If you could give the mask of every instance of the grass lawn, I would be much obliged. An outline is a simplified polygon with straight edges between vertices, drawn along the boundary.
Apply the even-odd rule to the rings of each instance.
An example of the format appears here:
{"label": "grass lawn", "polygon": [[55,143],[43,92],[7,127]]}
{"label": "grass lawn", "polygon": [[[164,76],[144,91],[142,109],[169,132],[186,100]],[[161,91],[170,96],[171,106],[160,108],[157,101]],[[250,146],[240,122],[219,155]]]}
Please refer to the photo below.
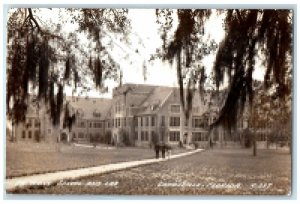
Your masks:
{"label": "grass lawn", "polygon": [[31,188],[16,192],[15,193],[61,194],[89,194],[104,195],[108,194],[131,195],[225,195],[288,195],[291,190],[291,156],[287,151],[277,150],[258,150],[258,157],[252,157],[250,149],[214,149],[178,159],[175,159],[164,162],[130,169],[102,175],[99,175],[83,178],[76,181],[77,185],[70,185],[70,183],[59,183],[55,185],[39,188]]}
{"label": "grass lawn", "polygon": [[[100,165],[135,160],[139,160],[147,158],[155,158],[154,150],[149,148],[114,148],[110,149],[100,148],[93,148],[74,146],[74,145],[33,143],[7,143],[6,150],[6,177],[9,178],[19,176],[29,175],[39,173],[53,172],[59,170],[64,170],[95,166]],[[177,153],[187,151],[183,149],[176,149],[172,152]]]}

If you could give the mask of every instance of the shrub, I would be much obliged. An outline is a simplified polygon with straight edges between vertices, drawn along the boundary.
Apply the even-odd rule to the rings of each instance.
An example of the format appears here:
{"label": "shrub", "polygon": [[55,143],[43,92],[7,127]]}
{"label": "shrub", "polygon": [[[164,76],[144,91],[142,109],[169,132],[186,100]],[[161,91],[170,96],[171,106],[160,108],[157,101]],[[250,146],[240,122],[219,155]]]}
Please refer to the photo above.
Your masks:
{"label": "shrub", "polygon": [[112,135],[111,131],[107,131],[105,134],[103,143],[104,142],[106,144],[111,144],[112,140],[111,142],[112,136]]}
{"label": "shrub", "polygon": [[197,149],[199,148],[199,143],[197,142],[193,142],[193,144],[196,150]]}
{"label": "shrub", "polygon": [[129,137],[129,133],[128,132],[124,130],[120,130],[119,134],[120,136],[120,141],[122,142],[119,142],[125,146],[131,146],[131,142]]}
{"label": "shrub", "polygon": [[183,144],[181,140],[180,140],[178,144],[179,148],[183,148]]}

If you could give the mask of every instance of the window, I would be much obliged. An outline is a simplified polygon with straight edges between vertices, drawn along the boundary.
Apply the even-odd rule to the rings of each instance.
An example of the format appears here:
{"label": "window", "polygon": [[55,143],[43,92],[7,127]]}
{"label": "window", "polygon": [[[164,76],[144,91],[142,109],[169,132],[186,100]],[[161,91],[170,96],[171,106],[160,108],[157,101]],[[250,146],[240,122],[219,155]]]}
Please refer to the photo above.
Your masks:
{"label": "window", "polygon": [[174,113],[180,113],[180,105],[176,105],[178,104],[174,105],[171,105],[171,112]]}
{"label": "window", "polygon": [[146,127],[149,126],[149,117],[147,115],[145,118],[145,125]]}
{"label": "window", "polygon": [[143,126],[143,117],[140,117],[141,127]]}
{"label": "window", "polygon": [[78,138],[84,138],[84,133],[80,132],[78,134]]}
{"label": "window", "polygon": [[145,133],[145,141],[149,141],[148,132],[147,130]]}
{"label": "window", "polygon": [[123,111],[124,107],[125,106],[121,104],[119,100],[117,103],[116,101],[115,108],[115,113],[121,113],[119,112]]}
{"label": "window", "polygon": [[119,102],[116,102],[115,107],[115,112],[118,113],[119,113]]}
{"label": "window", "polygon": [[195,141],[201,141],[201,133],[195,132],[197,133],[192,133],[192,140]]}
{"label": "window", "polygon": [[84,121],[78,121],[77,126],[77,127],[81,128],[85,128],[86,126],[84,125],[86,125]]}
{"label": "window", "polygon": [[195,113],[199,112],[199,107],[197,106],[192,108],[192,112]]}
{"label": "window", "polygon": [[32,120],[30,119],[28,119],[27,127],[32,127]]}
{"label": "window", "polygon": [[32,137],[32,132],[30,131],[28,131],[28,138],[31,139]]}
{"label": "window", "polygon": [[195,141],[208,141],[208,137],[206,133],[197,132],[193,132],[192,135],[192,140]]}
{"label": "window", "polygon": [[100,122],[94,122],[94,128],[102,128],[102,123]]}
{"label": "window", "polygon": [[155,125],[155,116],[151,116],[151,126],[154,127]]}
{"label": "window", "polygon": [[201,126],[201,117],[193,117],[192,120],[192,127],[195,128],[200,128]]}
{"label": "window", "polygon": [[35,126],[37,129],[40,125],[39,121],[36,119],[35,120]]}
{"label": "window", "polygon": [[94,117],[99,118],[101,117],[101,113],[95,112],[93,114]]}
{"label": "window", "polygon": [[93,123],[91,121],[90,124],[90,128],[92,128]]}
{"label": "window", "polygon": [[25,139],[26,137],[26,133],[23,129],[22,134],[22,138]]}
{"label": "window", "polygon": [[148,141],[149,140],[148,133],[147,131],[141,131],[141,141]]}
{"label": "window", "polygon": [[161,125],[164,126],[165,126],[165,116],[162,116],[161,119]]}
{"label": "window", "polygon": [[145,140],[144,139],[144,131],[141,131],[141,141]]}
{"label": "window", "polygon": [[200,116],[195,116],[193,117],[192,118],[192,127],[195,128],[207,128],[208,126],[208,118],[198,117]]}
{"label": "window", "polygon": [[168,124],[172,127],[176,127],[180,126],[180,117],[170,117],[170,124]]}
{"label": "window", "polygon": [[170,131],[169,134],[169,141],[174,142],[181,140],[180,139],[180,132],[178,131]]}

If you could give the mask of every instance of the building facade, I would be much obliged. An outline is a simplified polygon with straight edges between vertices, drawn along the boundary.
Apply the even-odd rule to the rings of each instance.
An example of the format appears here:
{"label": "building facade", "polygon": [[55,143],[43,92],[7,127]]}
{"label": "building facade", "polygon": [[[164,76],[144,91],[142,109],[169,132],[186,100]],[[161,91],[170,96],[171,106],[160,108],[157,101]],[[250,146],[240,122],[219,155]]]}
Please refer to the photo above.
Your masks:
{"label": "building facade", "polygon": [[[53,126],[48,112],[45,108],[39,107],[35,103],[30,103],[26,117],[25,123],[21,123],[12,126],[12,137],[11,141],[36,142],[47,142],[51,143],[56,142],[90,142],[103,141],[105,134],[105,121],[107,112],[111,105],[111,99],[86,98],[80,97],[66,97],[63,105],[64,109],[61,114],[60,123],[57,127]],[[70,116],[75,115],[75,120],[70,129],[64,124],[64,112],[67,107],[70,115]]]}
{"label": "building facade", "polygon": [[[68,115],[76,117],[71,128],[67,127],[64,122],[64,113],[61,114],[61,121],[59,127],[53,127],[46,110],[30,105],[28,113],[26,117],[26,122],[18,125],[14,127],[15,137],[17,141],[74,142],[83,142],[87,143],[94,142],[107,143],[115,145],[152,146],[159,142],[167,143],[171,145],[187,145],[196,142],[203,146],[208,145],[209,137],[208,133],[209,125],[215,120],[218,113],[220,104],[218,99],[214,98],[212,93],[208,92],[201,96],[196,91],[193,101],[193,105],[189,119],[185,119],[184,112],[180,104],[180,98],[179,89],[174,87],[169,87],[134,84],[125,84],[114,89],[112,99],[73,97],[65,97],[64,110],[68,108]],[[226,140],[226,132],[221,128],[213,131],[213,142],[218,143],[224,143]],[[238,137],[241,141],[243,129],[247,128],[245,120],[241,120],[239,130]]]}
{"label": "building facade", "polygon": [[168,143],[172,145],[178,145],[180,141],[183,144],[189,144],[193,142],[197,142],[207,144],[208,138],[208,130],[209,124],[213,122],[214,114],[210,114],[212,107],[212,102],[211,94],[207,93],[202,99],[198,93],[196,93],[193,100],[193,105],[190,118],[186,122],[184,118],[184,112],[180,104],[179,88],[145,85],[129,84],[124,85],[113,90],[113,97],[112,104],[107,122],[107,126],[112,133],[113,143],[123,143],[125,140],[137,146],[150,146],[158,142]]}

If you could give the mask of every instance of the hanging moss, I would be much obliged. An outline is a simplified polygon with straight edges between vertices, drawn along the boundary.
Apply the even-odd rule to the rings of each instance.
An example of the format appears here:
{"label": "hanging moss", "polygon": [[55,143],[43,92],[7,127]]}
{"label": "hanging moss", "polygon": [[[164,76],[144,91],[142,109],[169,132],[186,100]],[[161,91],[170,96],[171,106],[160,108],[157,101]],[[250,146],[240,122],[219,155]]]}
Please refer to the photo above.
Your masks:
{"label": "hanging moss", "polygon": [[56,102],[57,106],[57,119],[59,122],[60,114],[62,109],[63,103],[63,96],[64,98],[63,93],[63,85],[61,84],[59,84],[58,87],[57,100],[57,104]]}
{"label": "hanging moss", "polygon": [[12,44],[11,57],[11,65],[8,71],[7,86],[7,111],[8,117],[12,119],[13,123],[17,124],[17,123],[25,121],[25,114],[27,110],[27,104],[28,92],[27,94],[28,75],[24,66],[24,50],[18,39]]}
{"label": "hanging moss", "polygon": [[57,125],[57,115],[56,111],[57,111],[55,98],[54,89],[54,81],[52,80],[50,80],[49,89],[49,100],[50,114],[52,121],[53,125]]}
{"label": "hanging moss", "polygon": [[80,79],[78,73],[76,69],[73,70],[74,80],[74,84],[76,90],[78,85],[78,84],[80,81]]}
{"label": "hanging moss", "polygon": [[65,106],[64,110],[65,110],[64,114],[63,123],[63,128],[68,128],[69,132],[72,130],[72,127],[75,122],[76,116],[75,118],[75,114],[72,114],[71,116],[69,108],[69,103],[66,103]]}
{"label": "hanging moss", "polygon": [[[59,115],[62,109],[61,105],[63,100],[63,84],[70,84],[70,78],[72,78],[75,87],[80,86],[84,87],[84,80],[80,80],[87,72],[81,67],[77,68],[75,65],[75,55],[86,56],[85,50],[78,44],[79,42],[75,33],[70,34],[68,39],[65,38],[60,29],[49,29],[40,21],[39,12],[35,12],[33,8],[18,8],[9,13],[9,18],[7,24],[7,95],[6,99],[7,105],[7,116],[14,121],[19,121],[24,120],[27,108],[30,102],[28,99],[29,89],[29,85],[33,85],[34,91],[37,87],[38,95],[38,99],[46,102],[49,111],[55,125],[59,123]],[[101,39],[103,35],[101,28],[105,27],[114,32],[125,32],[129,22],[126,17],[127,9],[65,9],[72,17],[72,23],[78,23],[80,28],[79,31],[88,31],[88,35],[90,40],[97,44],[96,49],[100,52],[105,52],[105,47],[101,46]],[[92,76],[95,76],[96,86],[100,87],[102,83],[102,67],[101,63],[97,62]],[[65,60],[65,69],[58,69],[57,66],[58,61]],[[57,84],[58,90],[57,94],[53,93]],[[63,75],[63,79],[58,78]],[[116,68],[113,72],[117,73]]]}
{"label": "hanging moss", "polygon": [[71,67],[70,57],[67,57],[66,64],[65,62],[65,67],[64,80],[65,80],[69,79],[70,75]]}
{"label": "hanging moss", "polygon": [[96,86],[98,88],[102,86],[102,64],[100,59],[98,58],[100,57],[97,57],[94,63],[94,74]]}
{"label": "hanging moss", "polygon": [[47,101],[47,96],[46,98],[48,86],[49,69],[50,63],[49,59],[48,44],[46,40],[47,39],[44,39],[40,47],[40,51],[39,68],[39,87],[38,94],[39,98],[45,98]]}
{"label": "hanging moss", "polygon": [[39,60],[37,51],[37,47],[36,36],[33,34],[32,34],[27,37],[26,50],[26,68],[28,75],[29,80],[33,82],[34,86],[35,85],[37,73],[38,60]]}

